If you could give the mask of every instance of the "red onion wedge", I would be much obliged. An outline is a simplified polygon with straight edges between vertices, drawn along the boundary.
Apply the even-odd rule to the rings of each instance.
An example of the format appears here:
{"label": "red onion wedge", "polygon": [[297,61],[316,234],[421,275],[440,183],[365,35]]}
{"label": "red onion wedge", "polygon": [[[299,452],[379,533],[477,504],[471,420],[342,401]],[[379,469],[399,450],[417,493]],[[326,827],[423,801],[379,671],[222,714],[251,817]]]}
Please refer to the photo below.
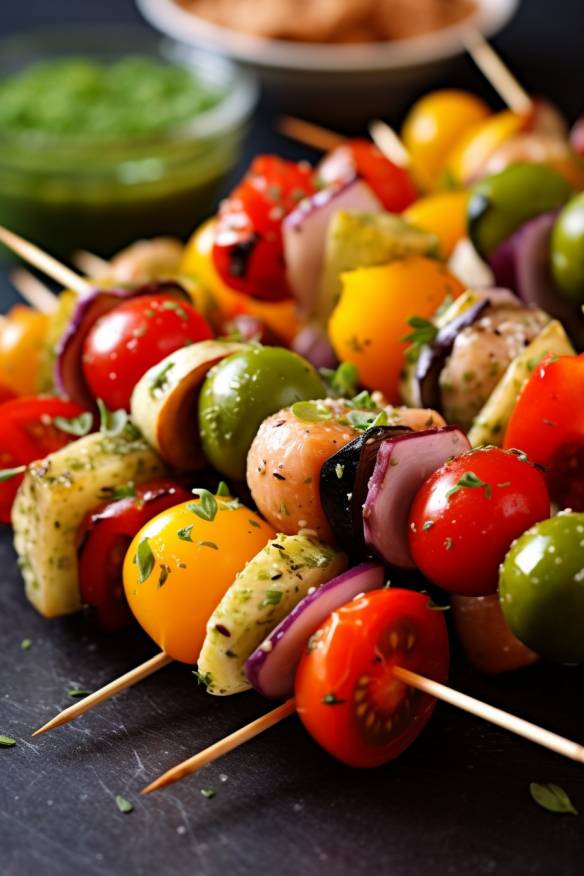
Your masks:
{"label": "red onion wedge", "polygon": [[303,315],[309,316],[314,312],[321,276],[327,231],[331,219],[335,212],[342,209],[370,212],[378,212],[382,210],[382,205],[367,184],[355,178],[323,189],[312,196],[303,200],[296,209],[285,218],[282,224],[286,267],[288,281]]}
{"label": "red onion wedge", "polygon": [[398,568],[416,569],[408,547],[408,522],[409,512],[413,499],[427,477],[448,459],[470,450],[470,444],[462,431],[454,426],[445,428],[404,434],[386,439],[379,447],[375,467],[369,483],[367,496],[363,510],[365,541],[386,562]]}
{"label": "red onion wedge", "polygon": [[294,338],[291,346],[293,350],[309,361],[312,365],[318,369],[323,368],[336,368],[339,363],[337,358],[324,329],[315,323],[311,323],[303,327]]}
{"label": "red onion wedge", "polygon": [[98,320],[124,301],[138,297],[154,294],[168,294],[189,301],[189,296],[179,284],[173,281],[157,281],[146,284],[127,288],[94,289],[79,298],[68,325],[58,344],[54,375],[54,381],[57,392],[62,396],[92,410],[95,403],[84,378],[82,364],[83,346],[88,333]]}
{"label": "red onion wedge", "polygon": [[245,672],[250,684],[264,696],[274,699],[285,699],[293,694],[296,669],[309,638],[335,610],[348,603],[359,594],[381,588],[384,582],[384,567],[378,563],[368,562],[359,565],[330,580],[303,598],[249,657],[245,666]]}

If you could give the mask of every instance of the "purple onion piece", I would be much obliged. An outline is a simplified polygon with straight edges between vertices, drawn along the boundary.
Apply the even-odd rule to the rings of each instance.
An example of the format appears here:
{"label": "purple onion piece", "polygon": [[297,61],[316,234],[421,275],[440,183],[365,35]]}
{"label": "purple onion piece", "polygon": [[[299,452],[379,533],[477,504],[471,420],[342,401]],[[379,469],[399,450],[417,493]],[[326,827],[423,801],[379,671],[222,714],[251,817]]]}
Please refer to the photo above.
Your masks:
{"label": "purple onion piece", "polygon": [[292,342],[292,349],[310,362],[316,369],[325,368],[335,369],[339,363],[335,353],[325,331],[319,326],[315,324],[310,324],[301,329]]}
{"label": "purple onion piece", "polygon": [[369,487],[363,511],[365,542],[385,561],[393,566],[404,569],[416,569],[408,544],[408,518],[413,499],[425,480],[448,459],[470,450],[470,444],[462,431],[455,427],[444,428],[411,433],[386,439],[379,447],[375,467],[369,483]]}
{"label": "purple onion piece", "polygon": [[302,201],[297,208],[285,217],[282,226],[287,277],[291,289],[298,303],[299,309],[304,315],[309,316],[314,312],[319,287],[324,255],[326,237],[329,224],[335,212],[342,209],[375,212],[382,210],[382,205],[367,184],[360,180],[353,178],[323,189]]}
{"label": "purple onion piece", "polygon": [[82,362],[83,348],[87,335],[98,320],[123,302],[134,298],[156,294],[169,294],[190,302],[189,296],[179,284],[173,281],[152,282],[132,288],[94,289],[79,298],[68,325],[57,346],[54,374],[55,387],[60,395],[91,410],[95,407],[95,402],[84,377]]}
{"label": "purple onion piece", "polygon": [[296,669],[310,637],[335,610],[346,604],[360,594],[382,587],[384,582],[384,569],[382,565],[370,562],[359,565],[332,579],[306,596],[294,608],[267,637],[264,641],[249,657],[245,666],[245,673],[251,685],[263,695],[272,699],[285,699],[293,694]]}

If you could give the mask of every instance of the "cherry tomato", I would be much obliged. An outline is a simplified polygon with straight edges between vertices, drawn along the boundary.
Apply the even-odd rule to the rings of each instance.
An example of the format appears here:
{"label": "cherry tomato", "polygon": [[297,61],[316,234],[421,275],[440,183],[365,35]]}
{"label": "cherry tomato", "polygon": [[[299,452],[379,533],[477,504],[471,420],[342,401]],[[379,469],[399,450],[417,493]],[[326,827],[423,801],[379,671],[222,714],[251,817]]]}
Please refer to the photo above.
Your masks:
{"label": "cherry tomato", "polygon": [[7,401],[14,400],[17,396],[11,389],[4,385],[0,383],[0,405]]}
{"label": "cherry tomato", "polygon": [[[62,399],[42,396],[21,397],[0,405],[0,469],[11,469],[36,461],[57,450],[74,440],[76,436],[58,427],[54,422],[57,417],[69,420],[76,418],[85,411],[77,404]],[[10,523],[12,503],[24,475],[20,474],[0,483],[0,522]]]}
{"label": "cherry tomato", "polygon": [[320,745],[343,762],[355,767],[374,767],[396,758],[417,738],[431,717],[435,704],[435,699],[410,687],[393,675],[393,668],[399,666],[424,675],[442,683],[446,681],[448,672],[448,636],[442,613],[429,608],[429,597],[413,591],[390,588],[371,592],[354,600],[333,613],[330,618],[310,639],[308,649],[302,658],[297,672],[295,693],[298,713],[306,728]]}
{"label": "cherry tomato", "polygon": [[283,218],[306,196],[314,192],[313,171],[309,164],[289,162],[275,156],[258,156],[253,162],[247,175],[220,207],[213,250],[213,260],[220,277],[228,286],[254,298],[270,301],[277,301],[292,297],[286,278],[281,227]]}
{"label": "cherry tomato", "polygon": [[148,295],[125,302],[99,319],[90,331],[84,343],[83,362],[84,375],[90,389],[95,398],[100,398],[111,411],[122,408],[129,411],[131,394],[136,384],[146,371],[174,351],[186,345],[211,338],[212,332],[206,320],[188,303],[163,295]]}
{"label": "cherry tomato", "polygon": [[48,317],[44,314],[21,305],[16,305],[4,317],[0,318],[0,382],[17,395],[31,395],[38,391],[38,381],[41,355],[45,341],[48,327]]}
{"label": "cherry tomato", "polygon": [[504,447],[517,448],[525,452],[532,461],[544,466],[547,483],[553,499],[562,508],[568,507],[575,511],[584,511],[584,408],[582,402],[584,398],[584,354],[576,356],[549,357],[535,368],[520,394],[510,419],[504,439]]}
{"label": "cherry tomato", "polygon": [[228,498],[205,495],[205,502],[199,515],[193,510],[203,503],[193,497],[190,502],[178,505],[161,513],[142,528],[130,546],[124,562],[123,576],[125,593],[132,613],[143,628],[161,648],[174,659],[191,664],[197,661],[205,636],[208,619],[239,572],[277,533],[252,511]]}
{"label": "cherry tomato", "polygon": [[410,512],[409,544],[415,563],[428,579],[450,592],[469,596],[488,595],[497,589],[499,567],[513,540],[535,523],[550,515],[550,501],[543,474],[520,455],[493,446],[470,451],[445,463],[427,479],[415,497]]}
{"label": "cherry tomato", "polygon": [[121,629],[131,621],[132,617],[124,592],[122,577],[124,558],[135,535],[151,519],[166,509],[192,498],[190,492],[169,478],[161,478],[135,486],[127,484],[128,496],[109,498],[87,515],[80,528],[78,537],[79,581],[82,601],[95,609],[95,616],[100,626],[109,631]]}

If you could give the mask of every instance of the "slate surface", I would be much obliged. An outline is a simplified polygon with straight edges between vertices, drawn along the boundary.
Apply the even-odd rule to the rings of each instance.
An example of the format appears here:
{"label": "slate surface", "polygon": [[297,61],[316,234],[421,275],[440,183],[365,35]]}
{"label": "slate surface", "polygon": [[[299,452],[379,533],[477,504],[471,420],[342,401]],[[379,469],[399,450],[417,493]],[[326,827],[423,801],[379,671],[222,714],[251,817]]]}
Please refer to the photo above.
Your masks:
{"label": "slate surface", "polygon": [[[253,693],[224,701],[209,697],[196,685],[188,667],[172,666],[74,724],[32,741],[29,733],[70,701],[66,693],[72,686],[93,689],[155,653],[152,644],[137,631],[107,639],[95,633],[82,616],[47,623],[25,603],[8,532],[0,533],[0,732],[18,738],[17,747],[0,750],[0,875],[5,876],[103,876],[253,874],[390,873],[394,876],[425,874],[504,874],[510,876],[581,873],[584,850],[584,773],[583,769],[446,706],[440,706],[424,736],[397,762],[372,772],[351,771],[322,753],[293,718],[176,787],[141,800],[139,788],[166,768],[264,712],[267,704]],[[582,106],[581,48],[583,0],[525,0],[520,16],[499,41],[525,82],[556,99],[573,117]],[[584,739],[583,670],[539,666],[506,678],[484,679],[463,668],[455,671],[452,681],[464,690],[573,738]],[[7,33],[38,24],[79,20],[130,21],[138,18],[129,0],[39,0],[2,10],[1,31]],[[564,786],[583,813],[579,818],[553,816],[538,808],[529,798],[529,781],[552,781]],[[289,155],[304,154],[270,134],[268,110],[263,109],[246,150],[281,148]],[[468,62],[460,61],[447,84],[461,84],[490,93]],[[0,279],[0,297],[3,309],[14,299],[4,271]],[[117,793],[133,801],[135,812],[123,816],[114,804]],[[217,790],[212,800],[201,796],[204,787]],[[28,652],[19,647],[25,637],[33,640]]]}

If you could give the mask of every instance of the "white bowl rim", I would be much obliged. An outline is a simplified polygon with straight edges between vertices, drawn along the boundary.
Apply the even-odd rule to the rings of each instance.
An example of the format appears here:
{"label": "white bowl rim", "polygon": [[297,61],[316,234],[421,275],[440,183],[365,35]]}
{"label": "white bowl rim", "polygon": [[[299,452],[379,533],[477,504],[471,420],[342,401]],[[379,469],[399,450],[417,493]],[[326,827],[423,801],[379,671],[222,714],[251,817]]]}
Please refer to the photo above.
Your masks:
{"label": "white bowl rim", "polygon": [[216,53],[227,54],[236,61],[269,68],[325,72],[336,72],[389,70],[423,65],[462,53],[461,29],[469,25],[475,26],[486,36],[494,34],[508,22],[518,7],[520,0],[477,0],[477,11],[459,23],[425,35],[404,40],[373,43],[351,44],[304,43],[271,39],[246,34],[214,24],[184,9],[174,0],[136,0],[137,5],[144,16],[152,25],[173,38]]}

